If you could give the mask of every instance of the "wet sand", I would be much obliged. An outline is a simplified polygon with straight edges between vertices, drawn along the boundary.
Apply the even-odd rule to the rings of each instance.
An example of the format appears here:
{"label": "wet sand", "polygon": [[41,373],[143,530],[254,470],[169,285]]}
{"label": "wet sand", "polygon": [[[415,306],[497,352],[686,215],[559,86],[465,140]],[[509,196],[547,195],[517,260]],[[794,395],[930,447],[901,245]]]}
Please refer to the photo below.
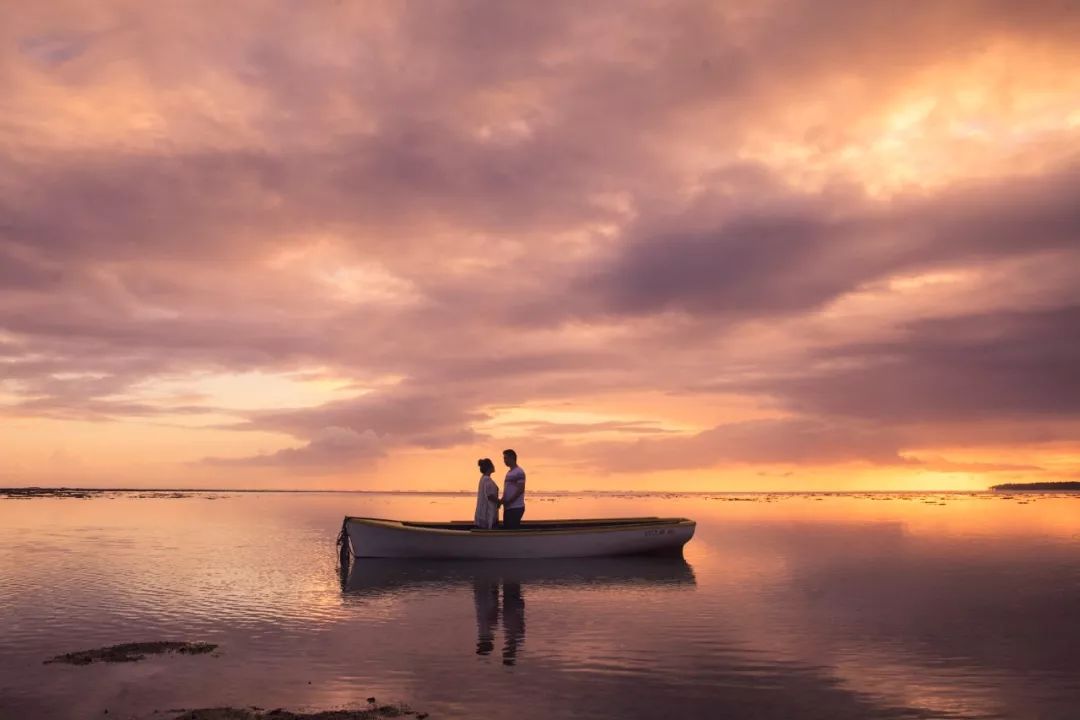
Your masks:
{"label": "wet sand", "polygon": [[[414,711],[403,705],[378,705],[373,697],[368,699],[369,707],[358,709],[339,709],[310,712],[296,712],[279,708],[267,710],[257,706],[189,709],[174,709],[167,712],[179,713],[174,720],[373,720],[380,718],[416,717],[420,720],[427,718],[428,714]],[[199,642],[155,641],[149,642],[120,644],[87,650],[66,653],[44,661],[44,664],[61,663],[75,665],[87,665],[98,662],[111,663],[128,663],[143,660],[149,655],[176,653],[190,655],[201,655],[215,652],[217,644]]]}

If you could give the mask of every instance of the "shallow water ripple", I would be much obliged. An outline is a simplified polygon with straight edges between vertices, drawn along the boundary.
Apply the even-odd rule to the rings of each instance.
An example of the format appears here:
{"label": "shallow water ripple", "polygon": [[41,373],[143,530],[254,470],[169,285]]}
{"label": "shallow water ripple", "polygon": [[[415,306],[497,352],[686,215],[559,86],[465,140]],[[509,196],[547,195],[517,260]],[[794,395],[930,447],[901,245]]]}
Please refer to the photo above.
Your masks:
{"label": "shallow water ripple", "polygon": [[[501,717],[509,706],[524,720],[557,716],[618,718],[646,713],[684,717],[1074,719],[1080,693],[1075,667],[1080,654],[1080,504],[1075,496],[963,494],[567,495],[537,496],[532,517],[665,515],[694,517],[700,524],[683,560],[623,559],[521,563],[409,563],[364,560],[340,575],[332,542],[344,513],[441,520],[469,515],[469,497],[309,493],[166,497],[117,494],[87,499],[0,500],[0,719],[111,716],[147,718],[166,708],[230,704],[319,708],[362,703],[369,696],[409,703],[438,717]],[[154,640],[209,641],[221,646],[209,657],[153,656],[139,663],[69,667],[40,664],[56,654],[113,644]]]}

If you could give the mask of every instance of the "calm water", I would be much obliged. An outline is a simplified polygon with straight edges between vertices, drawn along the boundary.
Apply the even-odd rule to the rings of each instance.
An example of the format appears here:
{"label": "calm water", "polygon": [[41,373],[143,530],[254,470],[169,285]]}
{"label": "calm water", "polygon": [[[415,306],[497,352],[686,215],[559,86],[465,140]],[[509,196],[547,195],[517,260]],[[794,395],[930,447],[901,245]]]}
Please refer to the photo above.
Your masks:
{"label": "calm water", "polygon": [[[359,562],[347,577],[339,575],[332,543],[344,513],[439,520],[471,516],[471,497],[313,493],[148,497],[126,494],[88,499],[0,499],[0,718],[147,717],[168,709],[240,704],[315,710],[364,703],[366,697],[405,702],[438,718],[460,717],[897,718],[1080,718],[1080,496],[911,495],[907,496],[530,496],[529,517],[686,515],[699,521],[683,562],[640,559],[483,564]],[[220,643],[219,656],[161,656],[132,664],[42,665],[52,655],[109,644],[162,639],[196,640]]]}

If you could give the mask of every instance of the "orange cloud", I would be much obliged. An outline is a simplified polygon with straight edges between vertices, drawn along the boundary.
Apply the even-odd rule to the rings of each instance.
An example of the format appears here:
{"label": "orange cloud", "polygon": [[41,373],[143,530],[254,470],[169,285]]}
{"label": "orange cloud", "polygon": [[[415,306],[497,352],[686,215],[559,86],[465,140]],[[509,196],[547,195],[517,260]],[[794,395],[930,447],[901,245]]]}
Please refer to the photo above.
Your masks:
{"label": "orange cloud", "polygon": [[1078,200],[1080,12],[1069,4],[947,3],[898,10],[893,2],[771,2],[741,9],[691,1],[619,5],[387,5],[261,8],[207,4],[198,8],[76,1],[0,11],[0,191],[0,402],[9,480],[115,483],[455,487],[476,459],[514,443],[546,487],[580,487],[583,476],[607,487],[977,487],[1005,474],[1064,478],[1080,466],[1076,334],[1080,258]]}

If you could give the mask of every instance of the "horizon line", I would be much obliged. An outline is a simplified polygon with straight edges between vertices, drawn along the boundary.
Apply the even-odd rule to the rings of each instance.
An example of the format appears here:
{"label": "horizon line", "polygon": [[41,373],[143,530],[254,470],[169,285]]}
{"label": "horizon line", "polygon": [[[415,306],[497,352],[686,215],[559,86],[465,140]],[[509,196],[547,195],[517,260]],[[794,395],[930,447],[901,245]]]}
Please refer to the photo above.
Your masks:
{"label": "horizon line", "polygon": [[[291,488],[143,487],[108,487],[44,486],[32,485],[0,487],[0,494],[13,491],[46,490],[86,491],[91,492],[208,492],[231,493],[329,493],[421,495],[428,494],[471,494],[476,491],[469,489],[422,490]],[[731,489],[719,490],[545,490],[530,491],[534,495],[588,495],[592,494],[655,495],[660,494],[683,495],[738,494],[803,494],[810,493],[833,494],[900,494],[923,493],[973,493],[994,490],[994,485],[979,489],[922,489],[900,490],[872,489],[844,489],[770,490],[766,489],[746,490]]]}

